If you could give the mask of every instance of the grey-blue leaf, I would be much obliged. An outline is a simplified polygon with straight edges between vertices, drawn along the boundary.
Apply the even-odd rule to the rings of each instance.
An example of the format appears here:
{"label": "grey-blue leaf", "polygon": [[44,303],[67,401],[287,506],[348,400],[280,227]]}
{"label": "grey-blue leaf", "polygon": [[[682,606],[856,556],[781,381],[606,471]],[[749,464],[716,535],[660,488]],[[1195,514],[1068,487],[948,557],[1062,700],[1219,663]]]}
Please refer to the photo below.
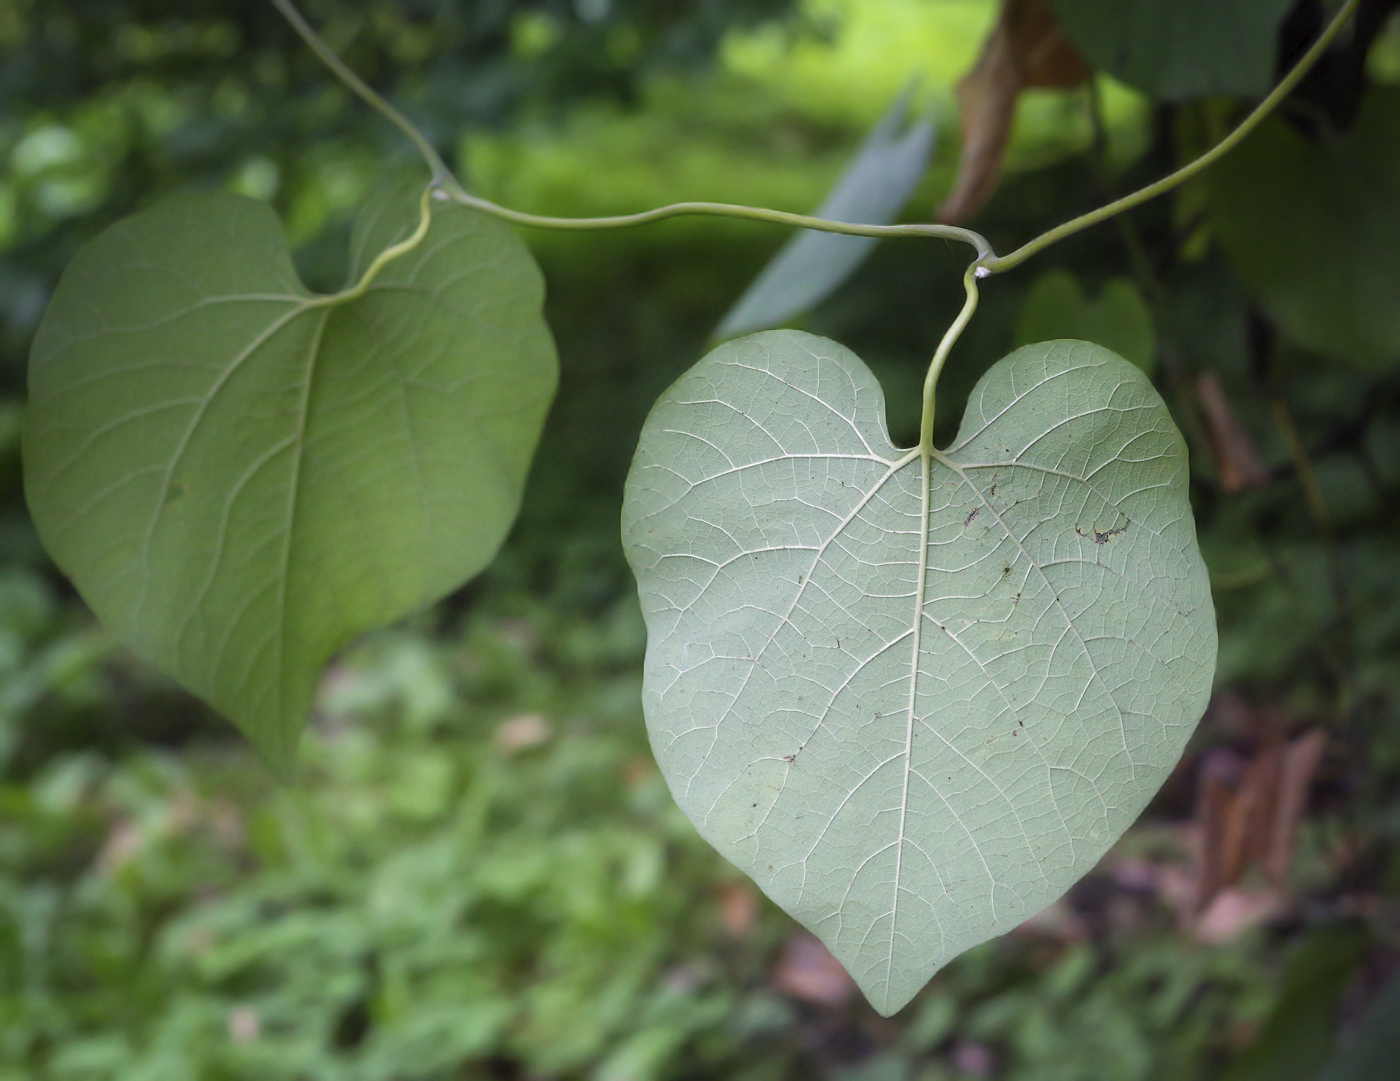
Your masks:
{"label": "grey-blue leaf", "polygon": [[706,839],[829,946],[882,1014],[894,1013],[951,957],[1031,917],[1093,867],[1167,777],[1208,700],[1217,649],[1213,607],[1187,496],[1186,448],[1160,397],[1140,370],[1099,346],[1069,340],[1026,346],[995,365],[973,390],[956,445],[945,452],[899,451],[885,433],[883,393],[864,363],[837,343],[783,330],[729,342],[707,356],[662,396],[645,425],[626,491],[622,528],[648,628],[643,707],[656,756],[678,802]]}
{"label": "grey-blue leaf", "polygon": [[[784,246],[730,310],[715,332],[716,338],[727,338],[780,324],[820,302],[850,276],[877,243],[877,239],[801,230]],[[855,224],[889,224],[899,214],[927,169],[935,141],[935,128],[929,120],[921,121],[900,135],[914,88],[912,81],[869,135],[815,216]]]}

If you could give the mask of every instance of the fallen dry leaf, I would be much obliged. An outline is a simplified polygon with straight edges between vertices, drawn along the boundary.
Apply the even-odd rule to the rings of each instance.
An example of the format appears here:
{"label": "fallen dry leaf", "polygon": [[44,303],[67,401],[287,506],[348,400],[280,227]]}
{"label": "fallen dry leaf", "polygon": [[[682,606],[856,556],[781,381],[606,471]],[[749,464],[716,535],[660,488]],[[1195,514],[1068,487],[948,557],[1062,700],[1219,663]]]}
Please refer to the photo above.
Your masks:
{"label": "fallen dry leaf", "polygon": [[1197,392],[1214,454],[1221,488],[1228,493],[1266,484],[1270,476],[1259,458],[1252,439],[1230,407],[1227,396],[1214,371],[1205,371],[1197,379]]}
{"label": "fallen dry leaf", "polygon": [[529,712],[515,715],[503,721],[496,731],[495,738],[497,746],[504,754],[511,755],[539,745],[547,741],[552,734],[552,728],[546,718],[540,713]]}
{"label": "fallen dry leaf", "polygon": [[1275,886],[1282,886],[1291,865],[1299,826],[1312,780],[1321,761],[1326,742],[1326,733],[1320,729],[1313,729],[1291,742],[1285,747],[1271,839],[1260,863],[1266,876]]}
{"label": "fallen dry leaf", "polygon": [[1199,773],[1195,819],[1200,838],[1200,870],[1194,908],[1203,914],[1223,891],[1238,884],[1247,865],[1258,866],[1275,889],[1282,889],[1286,880],[1307,795],[1325,746],[1325,733],[1317,728],[1286,742],[1277,724],[1262,735],[1249,756],[1226,748],[1216,748],[1203,757]]}
{"label": "fallen dry leaf", "polygon": [[250,1006],[236,1006],[229,1013],[227,1022],[230,1039],[237,1045],[257,1041],[261,1035],[261,1025],[259,1013]]}
{"label": "fallen dry leaf", "polygon": [[819,1005],[840,1006],[849,1001],[857,991],[856,985],[841,965],[815,936],[804,932],[793,935],[788,941],[772,975],[772,986],[803,1001]]}
{"label": "fallen dry leaf", "polygon": [[999,18],[971,72],[956,87],[962,131],[962,148],[955,185],[937,213],[941,222],[954,223],[970,219],[987,203],[995,189],[1014,118],[1016,102],[1022,90],[1029,87],[1071,88],[1082,84],[1092,72],[1060,28],[1046,0],[1003,0]]}
{"label": "fallen dry leaf", "polygon": [[754,889],[743,883],[721,883],[715,890],[721,923],[729,934],[736,938],[747,938],[756,928],[758,912],[758,898]]}
{"label": "fallen dry leaf", "polygon": [[1219,891],[1210,903],[1190,925],[1190,932],[1194,939],[1205,944],[1220,945],[1233,940],[1246,930],[1257,925],[1276,913],[1281,906],[1281,899],[1275,891],[1254,891],[1232,886]]}

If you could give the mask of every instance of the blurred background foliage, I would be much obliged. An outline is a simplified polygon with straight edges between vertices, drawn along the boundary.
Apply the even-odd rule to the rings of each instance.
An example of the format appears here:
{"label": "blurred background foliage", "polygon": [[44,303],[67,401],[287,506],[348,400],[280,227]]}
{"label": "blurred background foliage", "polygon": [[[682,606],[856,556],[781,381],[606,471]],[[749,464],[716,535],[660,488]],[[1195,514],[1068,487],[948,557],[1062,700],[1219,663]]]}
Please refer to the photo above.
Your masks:
{"label": "blurred background foliage", "polygon": [[[564,377],[521,520],[496,565],[446,603],[351,650],[328,671],[296,784],[278,787],[226,724],[111,644],[41,553],[22,504],[17,455],[27,346],[57,275],[78,246],[123,214],[177,189],[225,187],[274,202],[313,286],[339,284],[348,218],[370,188],[420,171],[407,145],[326,74],[267,5],[227,0],[0,0],[0,1079],[743,1079],[1108,1081],[1389,1078],[1400,1008],[1400,416],[1400,140],[1400,27],[1393,0],[1364,0],[1356,27],[1270,125],[1214,175],[985,283],[982,307],[944,376],[945,424],[984,367],[1022,340],[1086,334],[1113,345],[1153,373],[1191,443],[1193,494],[1222,627],[1218,693],[1186,758],[1154,805],[1098,870],[1039,918],[954,962],[895,1020],[874,1016],[830,958],[709,850],[673,806],[647,751],[638,699],[643,631],[615,532],[623,477],[649,403],[704,350],[714,325],[786,237],[768,226],[696,219],[606,235],[527,234],[547,273]],[[481,193],[521,209],[567,215],[630,211],[684,197],[815,208],[864,133],[914,72],[924,76],[916,102],[941,128],[933,164],[904,217],[931,220],[959,165],[954,83],[972,66],[999,13],[994,0],[308,0],[305,10],[339,52],[415,119]],[[1091,88],[1021,92],[996,195],[974,222],[1002,251],[1204,150],[1240,115],[1251,87],[1216,81],[1216,51],[1145,60],[1112,51]],[[939,242],[888,242],[804,325],[855,347],[885,382],[895,438],[911,442],[926,356],[959,305],[962,252]],[[1323,4],[1231,0],[1270,31],[1265,59],[1277,71],[1317,32]],[[1064,26],[1104,30],[1076,43],[1094,64],[1110,31],[1100,0],[1052,0]],[[1148,25],[1172,5],[1133,0]]]}

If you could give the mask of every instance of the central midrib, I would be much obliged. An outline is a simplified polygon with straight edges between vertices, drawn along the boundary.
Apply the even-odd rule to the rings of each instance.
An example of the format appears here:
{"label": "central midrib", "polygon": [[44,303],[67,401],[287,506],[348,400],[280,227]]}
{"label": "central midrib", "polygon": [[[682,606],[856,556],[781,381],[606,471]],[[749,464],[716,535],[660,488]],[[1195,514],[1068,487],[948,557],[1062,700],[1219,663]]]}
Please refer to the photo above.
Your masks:
{"label": "central midrib", "polygon": [[898,835],[895,847],[896,861],[891,912],[891,925],[884,998],[885,1006],[889,1003],[897,922],[910,781],[912,770],[912,747],[915,724],[917,685],[927,575],[930,520],[931,449],[921,448],[921,518],[919,530],[919,561],[914,595],[913,632],[911,637],[910,692],[906,720],[906,737]]}

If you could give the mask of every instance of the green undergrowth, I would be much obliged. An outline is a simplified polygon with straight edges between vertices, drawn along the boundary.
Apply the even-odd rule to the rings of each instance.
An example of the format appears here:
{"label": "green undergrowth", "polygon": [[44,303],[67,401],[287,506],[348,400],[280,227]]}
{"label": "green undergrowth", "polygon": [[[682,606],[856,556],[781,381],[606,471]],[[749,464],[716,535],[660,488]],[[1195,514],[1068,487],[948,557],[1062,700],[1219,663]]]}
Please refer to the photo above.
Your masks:
{"label": "green undergrowth", "polygon": [[[518,523],[501,560],[449,602],[355,648],[327,676],[296,783],[279,787],[225,724],[112,646],[45,561],[19,499],[15,394],[0,409],[0,1071],[2,1081],[553,1078],[611,1081],[966,1081],[1171,1081],[1214,1078],[1260,1034],[1300,943],[1342,914],[1380,910],[1397,889],[1400,647],[1400,383],[1393,372],[1362,372],[1271,337],[1217,255],[1177,259],[1170,206],[1137,210],[1130,223],[1163,256],[1156,281],[1137,278],[1122,234],[1109,227],[1069,240],[1022,273],[992,279],[939,388],[943,446],[971,385],[1012,344],[1027,296],[1044,273],[1070,274],[1089,306],[1128,279],[1146,300],[1162,364],[1154,376],[1190,443],[1194,501],[1221,622],[1220,687],[1298,728],[1324,726],[1330,738],[1283,914],[1211,945],[1183,933],[1169,898],[1106,865],[1034,928],[985,945],[953,964],[893,1022],[852,1003],[813,1003],[776,986],[794,924],[757,897],[751,923],[731,911],[743,882],[686,825],[650,761],[638,699],[643,631],[616,533],[624,478],[647,408],[704,351],[709,332],[784,236],[766,225],[692,220],[610,235],[526,234],[549,278],[548,318],[561,344],[561,387]],[[642,110],[588,106],[567,123],[466,140],[462,160],[487,193],[528,210],[591,214],[705,196],[809,210],[910,70],[875,60],[891,39],[868,23],[857,56],[832,58],[810,41],[758,92],[764,63],[787,47],[781,34],[751,38],[707,84],[656,84]],[[125,137],[98,101],[9,134],[17,220],[3,297],[12,389],[43,290],[92,221],[74,216],[106,181],[100,158]],[[895,442],[914,442],[923,365],[960,303],[961,255],[948,244],[889,242],[804,327],[840,340],[865,358],[886,389]],[[216,170],[142,173],[142,199],[171,187],[225,185],[272,199],[302,243],[301,262],[320,288],[339,286],[343,219],[385,156],[338,134],[282,172],[255,152]],[[1103,200],[1094,171],[1081,157],[1085,116],[1072,95],[1045,93],[1026,105],[1063,124],[1027,123],[1011,162],[1051,166],[1012,175],[977,223],[1001,251]],[[1177,776],[1119,852],[1128,866],[1185,859],[1152,847],[1191,815],[1189,781],[1203,750],[1249,744],[1211,712]],[[1194,388],[1213,371],[1261,462],[1255,486],[1226,492]],[[930,83],[946,84],[971,54],[992,4],[892,2],[879,8],[963,20],[965,37],[928,63]],[[1123,94],[1120,192],[1168,170],[1169,151],[1129,166],[1139,106]],[[133,109],[136,142],[180,125],[157,87]],[[928,217],[949,180],[954,143],[949,136],[908,217]],[[1322,504],[1311,507],[1276,401],[1296,424]],[[927,31],[899,36],[902,48],[927,49]]]}
{"label": "green undergrowth", "polygon": [[[523,601],[524,590],[496,588],[529,568],[510,559],[458,629],[434,636],[429,622],[377,636],[344,658],[327,677],[295,784],[278,787],[243,746],[205,736],[178,750],[149,745],[113,756],[86,749],[53,754],[0,790],[0,1078],[74,1081],[551,1077],[630,1081],[654,1078],[951,1078],[957,1046],[991,1047],[1012,1078],[1188,1078],[1222,1055],[1268,1004],[1268,975],[1256,964],[1257,935],[1224,949],[1183,946],[1164,911],[1145,906],[1090,941],[1032,932],[981,948],[950,967],[894,1025],[861,1005],[814,1005],[774,990],[771,977],[792,924],[764,902],[750,923],[725,923],[725,897],[749,889],[696,835],[672,802],[647,752],[637,704],[642,625],[630,599],[597,607],[577,575],[547,604]],[[39,615],[18,638],[10,673],[51,679],[62,630]],[[13,631],[24,587],[13,579],[4,597]],[[105,674],[85,663],[86,679],[107,682],[126,662],[111,657]],[[55,682],[50,697],[82,699],[80,688]]]}

